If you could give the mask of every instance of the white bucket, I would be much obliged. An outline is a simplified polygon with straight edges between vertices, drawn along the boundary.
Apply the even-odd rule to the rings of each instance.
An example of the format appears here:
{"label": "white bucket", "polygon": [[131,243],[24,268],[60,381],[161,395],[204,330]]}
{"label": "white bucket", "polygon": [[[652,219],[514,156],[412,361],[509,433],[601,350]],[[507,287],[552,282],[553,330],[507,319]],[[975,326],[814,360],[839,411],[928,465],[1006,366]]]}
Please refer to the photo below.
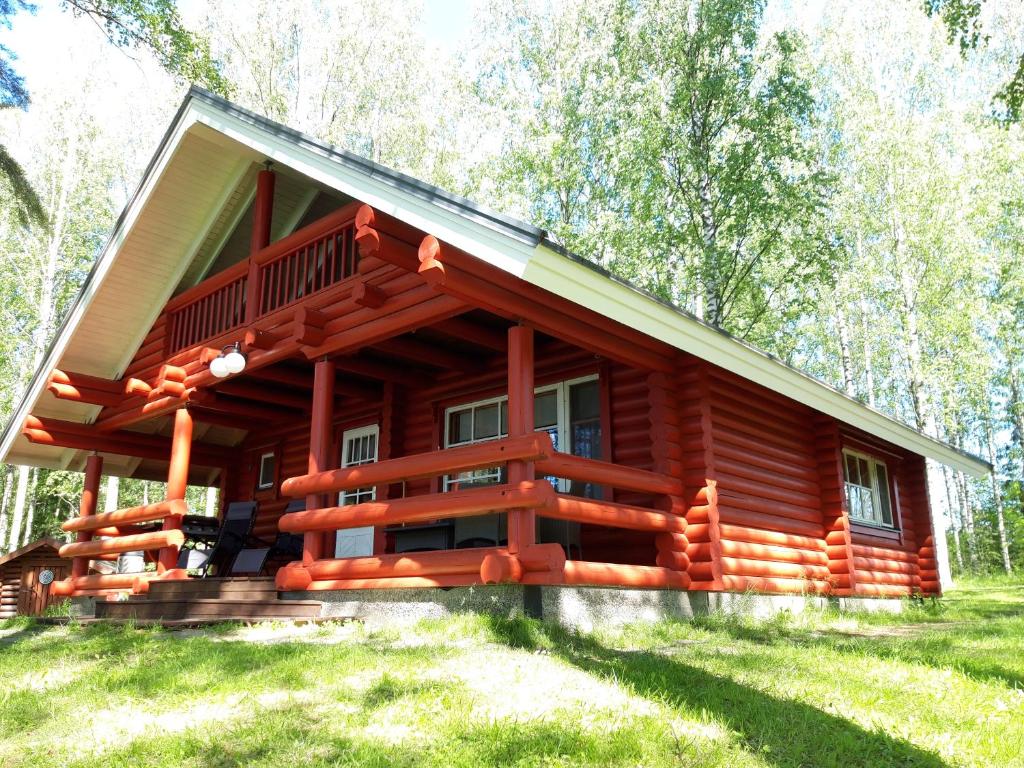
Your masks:
{"label": "white bucket", "polygon": [[140,551],[120,553],[117,563],[117,571],[121,574],[139,573],[145,570],[144,552]]}

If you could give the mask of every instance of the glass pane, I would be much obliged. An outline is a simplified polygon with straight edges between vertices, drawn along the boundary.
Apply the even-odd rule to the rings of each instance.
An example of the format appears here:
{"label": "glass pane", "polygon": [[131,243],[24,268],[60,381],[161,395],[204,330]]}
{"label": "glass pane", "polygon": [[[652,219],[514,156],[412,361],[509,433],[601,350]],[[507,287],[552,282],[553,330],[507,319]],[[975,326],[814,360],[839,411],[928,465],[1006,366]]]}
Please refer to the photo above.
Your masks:
{"label": "glass pane", "polygon": [[501,436],[508,436],[508,404],[506,399],[500,402]]}
{"label": "glass pane", "polygon": [[268,455],[261,458],[259,478],[258,484],[262,486],[272,485],[274,477],[275,459],[274,455]]}
{"label": "glass pane", "polygon": [[859,470],[859,477],[858,484],[865,487],[870,487],[871,483],[870,478],[871,478],[870,469],[867,460],[858,457],[857,461]]}
{"label": "glass pane", "polygon": [[857,470],[857,465],[855,457],[854,457],[849,454],[845,454],[846,474],[846,478],[847,482],[856,484],[859,480],[859,474]]}
{"label": "glass pane", "polygon": [[877,513],[874,507],[872,490],[866,488],[860,488],[862,514],[865,519],[871,522],[878,522]]}
{"label": "glass pane", "polygon": [[598,381],[594,380],[570,386],[570,420],[574,422],[586,419],[600,419],[600,405]]}
{"label": "glass pane", "polygon": [[539,430],[556,425],[558,420],[557,409],[557,390],[553,390],[537,394],[535,398],[534,416],[535,428]]}
{"label": "glass pane", "polygon": [[452,412],[449,417],[449,444],[456,444],[470,441],[472,438],[472,409],[464,409]]}
{"label": "glass pane", "polygon": [[474,422],[473,439],[478,440],[492,438],[497,438],[499,430],[499,403],[476,408]]}
{"label": "glass pane", "polygon": [[860,503],[860,498],[857,486],[847,482],[846,489],[849,516],[855,519],[861,518]]}
{"label": "glass pane", "polygon": [[891,509],[891,504],[886,466],[880,463],[875,464],[877,484],[877,491],[879,502],[881,523],[888,525],[892,525],[893,521]]}

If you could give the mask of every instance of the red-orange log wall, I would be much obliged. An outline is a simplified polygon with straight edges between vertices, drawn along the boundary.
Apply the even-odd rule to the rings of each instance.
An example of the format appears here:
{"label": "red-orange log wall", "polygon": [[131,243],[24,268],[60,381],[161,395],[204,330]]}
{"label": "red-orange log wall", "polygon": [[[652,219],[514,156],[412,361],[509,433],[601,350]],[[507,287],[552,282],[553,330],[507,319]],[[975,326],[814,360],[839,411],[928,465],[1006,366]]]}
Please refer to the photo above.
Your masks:
{"label": "red-orange log wall", "polygon": [[[893,596],[939,592],[925,485],[924,460],[881,441],[865,447],[865,437],[800,404],[701,360],[690,357],[683,359],[679,373],[684,475],[689,502],[688,524],[691,588]],[[894,505],[901,522],[899,531],[879,531],[850,523],[845,512],[841,450],[847,444],[884,459],[894,480]]]}

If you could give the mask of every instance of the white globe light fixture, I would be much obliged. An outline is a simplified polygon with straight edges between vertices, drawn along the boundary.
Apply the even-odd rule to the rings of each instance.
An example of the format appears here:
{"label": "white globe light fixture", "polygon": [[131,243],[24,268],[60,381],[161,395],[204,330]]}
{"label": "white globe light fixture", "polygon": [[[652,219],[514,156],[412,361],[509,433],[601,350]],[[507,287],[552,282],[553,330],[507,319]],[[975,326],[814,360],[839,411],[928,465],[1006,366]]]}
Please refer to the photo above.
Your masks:
{"label": "white globe light fixture", "polygon": [[227,377],[230,373],[228,370],[226,361],[223,356],[218,356],[212,360],[209,365],[210,372],[217,378],[222,378]]}
{"label": "white globe light fixture", "polygon": [[237,374],[244,370],[246,363],[246,357],[240,352],[240,346],[236,343],[232,349],[223,358],[226,369],[229,374]]}
{"label": "white globe light fixture", "polygon": [[224,347],[217,357],[210,361],[209,366],[210,371],[216,378],[224,378],[231,375],[239,373],[244,370],[247,361],[245,356],[241,351],[241,344],[237,342]]}

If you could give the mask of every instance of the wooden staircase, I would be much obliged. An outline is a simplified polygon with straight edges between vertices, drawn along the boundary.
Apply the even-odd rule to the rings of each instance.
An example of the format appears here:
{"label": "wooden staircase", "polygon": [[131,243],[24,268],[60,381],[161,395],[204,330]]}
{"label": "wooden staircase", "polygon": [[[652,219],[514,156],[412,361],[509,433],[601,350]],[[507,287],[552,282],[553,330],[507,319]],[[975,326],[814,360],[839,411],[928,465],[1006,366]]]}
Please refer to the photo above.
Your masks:
{"label": "wooden staircase", "polygon": [[320,616],[321,602],[309,600],[280,600],[272,578],[206,578],[151,582],[148,594],[131,596],[126,602],[96,602],[96,619],[129,620],[176,625],[199,624],[227,621],[249,621],[314,619]]}

